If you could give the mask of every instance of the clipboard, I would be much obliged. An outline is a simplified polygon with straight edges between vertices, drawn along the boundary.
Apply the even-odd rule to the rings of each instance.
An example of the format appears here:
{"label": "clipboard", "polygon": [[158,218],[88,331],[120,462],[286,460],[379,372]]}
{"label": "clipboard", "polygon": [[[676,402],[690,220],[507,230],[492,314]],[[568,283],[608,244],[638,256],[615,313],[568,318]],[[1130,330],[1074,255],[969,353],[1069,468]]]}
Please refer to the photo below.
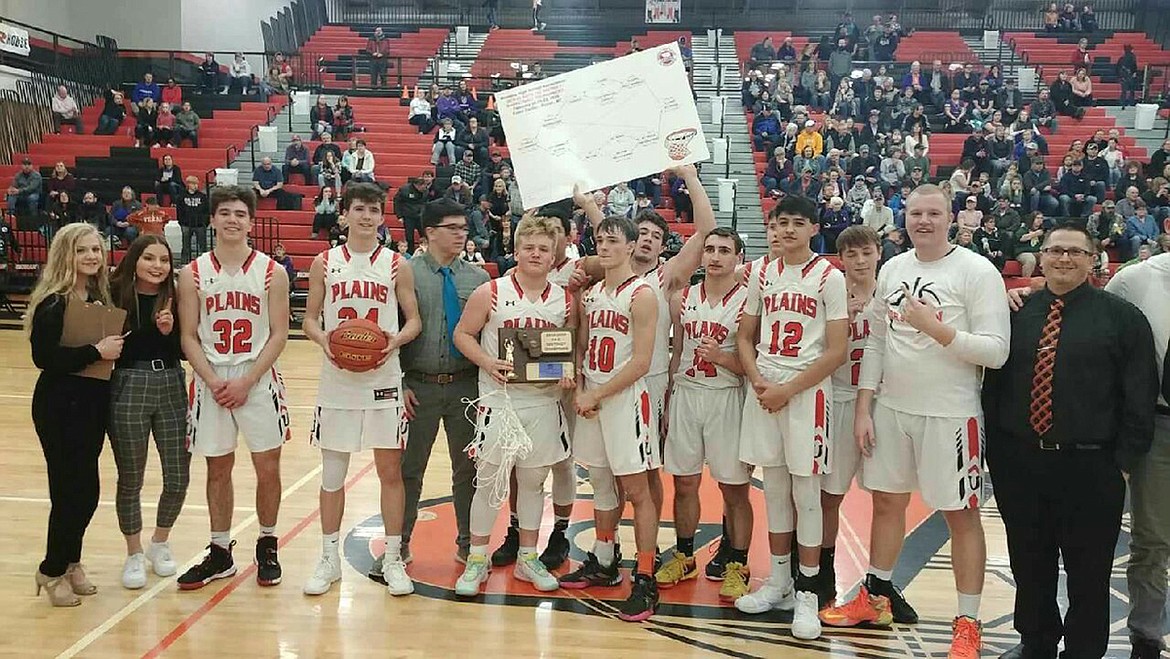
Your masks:
{"label": "clipboard", "polygon": [[[122,334],[127,311],[116,307],[88,303],[72,298],[67,301],[64,317],[63,329],[60,343],[64,347],[77,347],[96,344],[108,335]],[[109,381],[114,365],[113,361],[102,359],[91,364],[75,374],[84,377]]]}

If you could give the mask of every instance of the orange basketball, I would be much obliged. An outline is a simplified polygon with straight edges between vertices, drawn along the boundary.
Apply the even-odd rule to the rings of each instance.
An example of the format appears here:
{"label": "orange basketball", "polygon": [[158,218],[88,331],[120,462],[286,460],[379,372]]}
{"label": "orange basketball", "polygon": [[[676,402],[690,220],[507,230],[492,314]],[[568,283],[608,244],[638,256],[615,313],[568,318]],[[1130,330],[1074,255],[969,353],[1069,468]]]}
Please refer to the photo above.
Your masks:
{"label": "orange basketball", "polygon": [[342,369],[353,372],[363,372],[373,369],[382,358],[382,353],[388,345],[388,340],[382,328],[375,322],[361,318],[344,321],[330,333],[328,338],[330,350],[336,362]]}

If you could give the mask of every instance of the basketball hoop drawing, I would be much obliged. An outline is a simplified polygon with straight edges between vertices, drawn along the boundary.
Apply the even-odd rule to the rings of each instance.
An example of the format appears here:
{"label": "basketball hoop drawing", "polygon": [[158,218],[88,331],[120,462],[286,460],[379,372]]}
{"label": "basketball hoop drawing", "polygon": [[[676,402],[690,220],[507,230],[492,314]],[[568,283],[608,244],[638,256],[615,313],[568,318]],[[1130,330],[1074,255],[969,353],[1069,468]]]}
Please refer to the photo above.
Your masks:
{"label": "basketball hoop drawing", "polygon": [[698,131],[694,128],[685,128],[673,132],[666,136],[664,142],[668,152],[669,157],[673,160],[683,160],[691,153],[689,144]]}

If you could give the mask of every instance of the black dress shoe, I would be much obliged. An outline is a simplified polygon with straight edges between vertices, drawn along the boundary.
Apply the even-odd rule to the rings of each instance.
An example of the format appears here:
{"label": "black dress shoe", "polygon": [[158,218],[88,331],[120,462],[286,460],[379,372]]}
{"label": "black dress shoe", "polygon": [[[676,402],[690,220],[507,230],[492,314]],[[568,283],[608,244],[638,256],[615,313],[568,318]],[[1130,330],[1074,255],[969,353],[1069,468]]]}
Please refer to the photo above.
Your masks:
{"label": "black dress shoe", "polygon": [[1056,649],[1052,648],[1048,650],[1040,650],[1021,643],[1010,649],[1006,652],[1000,655],[1000,659],[1056,659],[1057,655]]}
{"label": "black dress shoe", "polygon": [[1132,649],[1130,659],[1159,659],[1162,655],[1160,643],[1143,639],[1135,639],[1132,639]]}

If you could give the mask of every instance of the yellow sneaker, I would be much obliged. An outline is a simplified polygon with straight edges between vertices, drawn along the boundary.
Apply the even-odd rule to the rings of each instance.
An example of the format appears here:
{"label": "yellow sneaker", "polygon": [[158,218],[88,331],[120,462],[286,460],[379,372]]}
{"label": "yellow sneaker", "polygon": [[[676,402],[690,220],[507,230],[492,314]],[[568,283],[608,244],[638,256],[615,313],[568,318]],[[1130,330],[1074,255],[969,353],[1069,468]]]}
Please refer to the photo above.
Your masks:
{"label": "yellow sneaker", "polygon": [[738,562],[730,562],[725,565],[724,578],[719,593],[720,601],[732,602],[749,593],[748,581],[750,577],[750,569],[745,565]]}
{"label": "yellow sneaker", "polygon": [[663,563],[655,575],[655,580],[660,588],[670,588],[686,580],[696,578],[698,574],[697,564],[694,557],[687,557],[675,549],[669,559]]}

